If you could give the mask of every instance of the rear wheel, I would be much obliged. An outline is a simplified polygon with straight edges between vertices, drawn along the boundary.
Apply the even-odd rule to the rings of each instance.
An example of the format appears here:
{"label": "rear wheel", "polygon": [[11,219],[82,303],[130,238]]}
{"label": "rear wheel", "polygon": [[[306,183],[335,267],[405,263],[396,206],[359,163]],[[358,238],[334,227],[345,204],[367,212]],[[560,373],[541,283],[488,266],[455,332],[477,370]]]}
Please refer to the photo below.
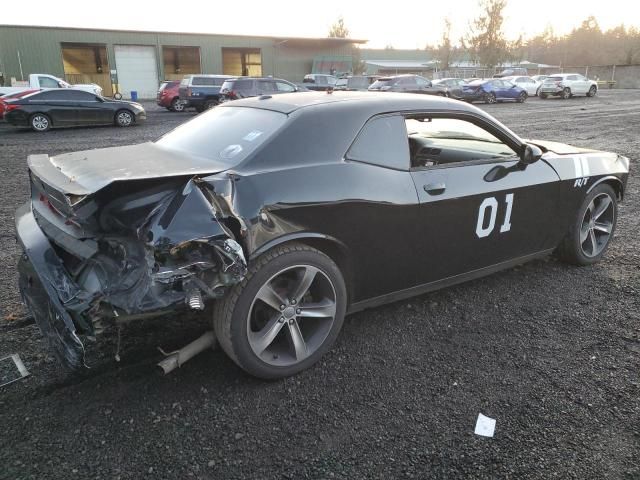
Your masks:
{"label": "rear wheel", "polygon": [[596,96],[597,92],[597,87],[592,85],[587,94],[588,97],[592,97]]}
{"label": "rear wheel", "polygon": [[572,225],[564,240],[558,248],[558,256],[566,262],[578,265],[590,265],[600,260],[606,251],[613,236],[617,217],[617,195],[611,186],[606,184],[600,184],[589,193],[584,200]]}
{"label": "rear wheel", "polygon": [[44,132],[50,129],[51,125],[51,120],[47,115],[40,113],[36,113],[30,117],[30,125],[33,130],[39,132]]}
{"label": "rear wheel", "polygon": [[121,110],[116,113],[115,118],[115,124],[120,127],[126,127],[131,126],[134,122],[134,116],[130,111],[126,110]]}
{"label": "rear wheel", "polygon": [[174,98],[171,103],[171,105],[170,109],[175,112],[181,112],[185,110],[185,103],[183,102],[178,98]]}
{"label": "rear wheel", "polygon": [[225,297],[217,302],[214,311],[214,328],[221,347],[237,365],[249,373],[261,378],[274,379],[293,375],[315,364],[334,342],[342,326],[346,308],[346,290],[342,274],[335,263],[322,252],[302,244],[286,244],[262,255],[253,263],[243,281],[232,288]]}
{"label": "rear wheel", "polygon": [[206,101],[204,107],[206,109],[210,109],[218,105],[219,102],[217,100],[213,99]]}
{"label": "rear wheel", "polygon": [[496,95],[492,92],[485,94],[484,99],[485,103],[488,104],[493,104],[497,102]]}
{"label": "rear wheel", "polygon": [[196,106],[195,109],[197,113],[202,113],[205,109],[206,108],[202,105],[198,105],[200,106]]}
{"label": "rear wheel", "polygon": [[567,88],[564,88],[561,94],[561,98],[564,99],[568,99],[572,96],[570,88],[566,87]]}
{"label": "rear wheel", "polygon": [[539,98],[542,99],[547,99],[547,94],[543,93],[539,93]]}

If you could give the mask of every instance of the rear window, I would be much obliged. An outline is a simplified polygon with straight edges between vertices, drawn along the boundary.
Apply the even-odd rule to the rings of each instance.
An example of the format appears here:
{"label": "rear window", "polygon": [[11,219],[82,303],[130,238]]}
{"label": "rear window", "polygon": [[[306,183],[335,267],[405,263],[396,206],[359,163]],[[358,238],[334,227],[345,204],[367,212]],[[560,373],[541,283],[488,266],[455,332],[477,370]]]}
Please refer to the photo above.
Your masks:
{"label": "rear window", "polygon": [[196,156],[222,162],[230,166],[236,165],[246,158],[268,139],[286,122],[287,116],[281,112],[243,107],[219,107],[208,111],[187,122],[160,138],[155,144],[168,149],[189,153]]}
{"label": "rear window", "polygon": [[193,77],[192,84],[194,86],[221,86],[224,82],[225,78],[207,77]]}
{"label": "rear window", "polygon": [[562,81],[563,79],[563,77],[555,76],[551,77],[547,77],[545,81],[552,82]]}

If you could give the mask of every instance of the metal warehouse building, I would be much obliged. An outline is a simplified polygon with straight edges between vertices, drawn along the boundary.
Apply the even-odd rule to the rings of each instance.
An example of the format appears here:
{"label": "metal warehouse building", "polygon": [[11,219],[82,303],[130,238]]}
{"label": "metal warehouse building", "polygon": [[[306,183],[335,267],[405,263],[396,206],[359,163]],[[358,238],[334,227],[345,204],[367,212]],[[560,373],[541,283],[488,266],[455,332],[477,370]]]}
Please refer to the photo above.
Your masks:
{"label": "metal warehouse building", "polygon": [[259,37],[231,35],[155,32],[0,25],[0,81],[9,86],[16,81],[26,80],[31,73],[45,73],[64,78],[70,83],[95,83],[101,85],[106,96],[112,95],[112,83],[119,84],[120,91],[127,97],[131,91],[137,91],[140,98],[154,98],[160,81],[167,79],[181,79],[184,75],[196,73],[279,77],[300,83],[305,75],[319,65],[324,69],[346,71],[351,69],[351,55],[354,44],[364,44],[364,40],[332,38]]}

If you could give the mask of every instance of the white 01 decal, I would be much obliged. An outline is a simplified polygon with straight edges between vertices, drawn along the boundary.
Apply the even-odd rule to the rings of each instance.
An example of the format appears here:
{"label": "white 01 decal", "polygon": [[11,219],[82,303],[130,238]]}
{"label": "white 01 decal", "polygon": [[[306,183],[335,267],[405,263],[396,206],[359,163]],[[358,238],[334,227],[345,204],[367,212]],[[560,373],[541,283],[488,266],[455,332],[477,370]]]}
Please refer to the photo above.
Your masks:
{"label": "white 01 decal", "polygon": [[[479,208],[476,229],[476,235],[480,238],[488,237],[493,231],[495,227],[495,223],[499,204],[495,197],[490,197],[485,199],[484,199]],[[503,233],[509,231],[511,227],[510,219],[512,211],[514,195],[513,193],[507,194],[505,199],[506,207],[506,211],[503,223],[500,228],[500,232]],[[485,222],[487,214],[487,210],[490,210],[490,218],[487,226],[485,228]]]}

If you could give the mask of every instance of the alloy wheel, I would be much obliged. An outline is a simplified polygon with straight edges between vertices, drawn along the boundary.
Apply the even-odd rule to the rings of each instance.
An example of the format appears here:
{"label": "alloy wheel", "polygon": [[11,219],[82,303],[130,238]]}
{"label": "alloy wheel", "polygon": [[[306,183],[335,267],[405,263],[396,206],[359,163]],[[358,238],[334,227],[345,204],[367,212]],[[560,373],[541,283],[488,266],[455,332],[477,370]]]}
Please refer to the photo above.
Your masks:
{"label": "alloy wheel", "polygon": [[601,193],[593,198],[586,210],[583,218],[580,230],[580,242],[582,251],[585,256],[591,258],[596,256],[602,252],[607,245],[610,239],[615,219],[614,200],[606,193]]}
{"label": "alloy wheel", "polygon": [[297,265],[283,269],[271,277],[258,291],[250,307],[246,322],[247,336],[249,344],[254,354],[264,362],[272,366],[291,366],[302,362],[322,346],[330,332],[334,323],[337,309],[336,304],[336,291],[328,276],[320,269],[310,265]]}
{"label": "alloy wheel", "polygon": [[172,107],[175,112],[181,112],[185,110],[185,103],[179,100],[174,100],[173,103]]}
{"label": "alloy wheel", "polygon": [[31,124],[35,130],[40,131],[46,131],[49,127],[49,120],[46,116],[42,115],[36,115],[31,119]]}
{"label": "alloy wheel", "polygon": [[561,94],[562,99],[566,99],[570,98],[571,94],[570,90],[569,88],[565,88],[562,92],[562,96]]}
{"label": "alloy wheel", "polygon": [[117,119],[118,125],[123,126],[130,126],[133,120],[132,115],[128,112],[124,111],[117,113]]}
{"label": "alloy wheel", "polygon": [[496,98],[495,94],[491,93],[489,93],[485,95],[485,102],[489,104],[493,104],[496,103]]}

